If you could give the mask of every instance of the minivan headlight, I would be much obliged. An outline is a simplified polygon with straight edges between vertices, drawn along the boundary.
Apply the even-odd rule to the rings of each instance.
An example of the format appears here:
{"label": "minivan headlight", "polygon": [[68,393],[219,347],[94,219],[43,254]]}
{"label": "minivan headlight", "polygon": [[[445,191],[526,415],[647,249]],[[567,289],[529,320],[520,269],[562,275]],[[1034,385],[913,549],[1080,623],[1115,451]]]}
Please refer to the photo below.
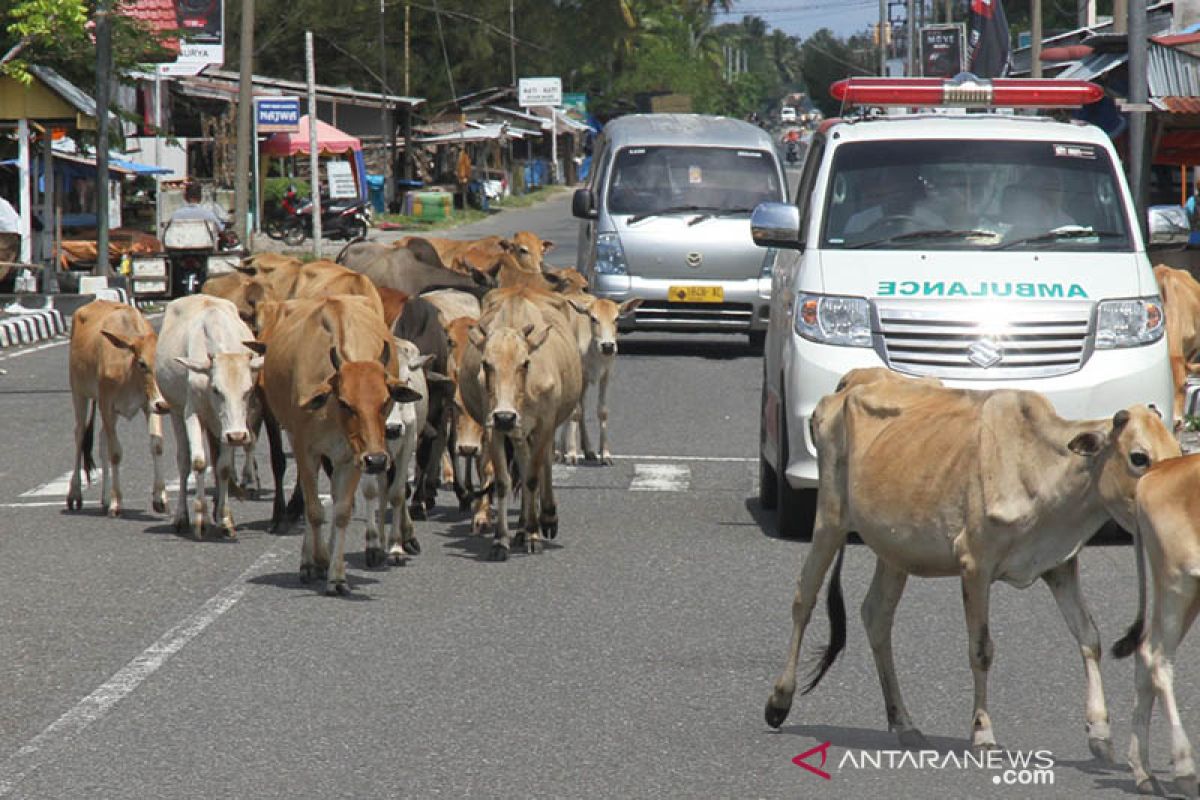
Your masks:
{"label": "minivan headlight", "polygon": [[596,255],[595,270],[596,274],[613,275],[626,275],[628,271],[623,250],[618,234],[614,232],[597,233],[596,244]]}
{"label": "minivan headlight", "polygon": [[872,343],[870,302],[863,298],[800,293],[797,298],[794,315],[794,328],[796,333],[804,338],[821,343],[846,346],[870,347]]}
{"label": "minivan headlight", "polygon": [[1096,349],[1115,349],[1150,344],[1162,338],[1165,328],[1164,315],[1161,299],[1156,296],[1130,299],[1101,301],[1097,307],[1097,320]]}

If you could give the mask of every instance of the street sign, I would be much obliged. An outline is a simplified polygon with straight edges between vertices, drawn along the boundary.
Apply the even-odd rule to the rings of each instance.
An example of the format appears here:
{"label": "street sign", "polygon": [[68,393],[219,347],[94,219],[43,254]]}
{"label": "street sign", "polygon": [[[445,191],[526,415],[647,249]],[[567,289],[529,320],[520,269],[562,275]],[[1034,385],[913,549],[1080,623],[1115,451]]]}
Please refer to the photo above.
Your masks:
{"label": "street sign", "polygon": [[260,133],[295,132],[299,129],[300,109],[300,102],[298,97],[255,97],[257,131]]}
{"label": "street sign", "polygon": [[326,168],[331,198],[353,198],[359,196],[349,161],[327,161]]}
{"label": "street sign", "polygon": [[964,26],[960,24],[924,26],[920,32],[921,61],[920,66],[920,74],[926,77],[952,78],[965,69],[965,49],[963,45],[965,40]]}
{"label": "street sign", "polygon": [[563,97],[561,78],[556,77],[519,78],[519,105],[523,107],[550,106],[557,107],[561,105]]}

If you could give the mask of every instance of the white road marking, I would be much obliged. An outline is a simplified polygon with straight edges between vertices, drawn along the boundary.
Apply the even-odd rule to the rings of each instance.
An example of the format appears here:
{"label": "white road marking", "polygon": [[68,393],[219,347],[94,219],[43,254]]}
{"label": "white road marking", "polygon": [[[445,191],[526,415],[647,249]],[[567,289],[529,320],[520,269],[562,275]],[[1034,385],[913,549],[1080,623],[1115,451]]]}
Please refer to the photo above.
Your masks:
{"label": "white road marking", "polygon": [[666,464],[647,464],[637,463],[635,467],[633,479],[629,487],[630,491],[684,492],[688,490],[690,485],[690,469],[685,466]]}
{"label": "white road marking", "polygon": [[[20,497],[67,496],[73,472],[68,472],[53,480],[38,486],[21,494]],[[94,480],[91,486],[87,486],[86,479],[81,472],[82,489],[86,491],[90,488],[99,484],[98,475],[94,475]],[[166,482],[166,489],[170,494],[178,491],[178,479]],[[100,471],[99,465],[96,472]]]}
{"label": "white road marking", "polygon": [[574,465],[556,463],[552,465],[552,478],[556,484],[569,481],[576,473],[578,468]]}
{"label": "white road marking", "polygon": [[0,362],[6,361],[54,347],[63,345],[69,343],[69,338],[63,338],[60,340],[56,340],[35,345],[7,355],[0,356]]}
{"label": "white road marking", "polygon": [[20,502],[4,503],[0,503],[0,508],[24,508],[47,507],[59,507],[64,505],[65,500],[59,499],[60,500],[48,501]]}
{"label": "white road marking", "polygon": [[281,557],[282,553],[266,552],[230,584],[206,602],[192,615],[168,631],[98,688],[37,735],[0,765],[0,798],[10,794],[22,781],[39,768],[54,759],[57,753],[93,723],[104,717],[115,705],[134,691],[173,656],[237,603],[249,589],[248,581]]}
{"label": "white road marking", "polygon": [[739,463],[757,462],[758,458],[742,457],[720,457],[698,456],[666,455],[615,455],[611,457],[615,460],[644,461],[669,461],[692,462],[709,462],[720,463],[724,462]]}

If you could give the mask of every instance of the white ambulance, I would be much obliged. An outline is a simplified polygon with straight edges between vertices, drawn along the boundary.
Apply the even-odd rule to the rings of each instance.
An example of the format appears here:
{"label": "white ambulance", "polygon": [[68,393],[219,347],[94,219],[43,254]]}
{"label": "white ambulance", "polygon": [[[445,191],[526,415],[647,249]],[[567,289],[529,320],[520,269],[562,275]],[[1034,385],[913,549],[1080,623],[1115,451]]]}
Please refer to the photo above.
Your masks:
{"label": "white ambulance", "polygon": [[[782,535],[804,535],[812,529],[818,470],[808,422],[815,406],[851,368],[884,366],[908,375],[937,377],[950,386],[975,389],[1018,388],[1039,391],[1068,418],[1102,418],[1134,403],[1152,404],[1166,416],[1172,413],[1172,389],[1162,306],[1119,159],[1107,135],[1096,127],[1037,116],[936,111],[900,116],[871,115],[826,122],[812,139],[793,204],[761,204],[752,217],[755,242],[771,249],[772,302],[764,356],[760,446],[760,499],[765,508],[777,508]],[[979,80],[968,76],[953,80],[867,78],[839,82],[833,92],[848,106],[1064,108],[1098,100],[1103,91],[1093,84],[1063,81]]]}

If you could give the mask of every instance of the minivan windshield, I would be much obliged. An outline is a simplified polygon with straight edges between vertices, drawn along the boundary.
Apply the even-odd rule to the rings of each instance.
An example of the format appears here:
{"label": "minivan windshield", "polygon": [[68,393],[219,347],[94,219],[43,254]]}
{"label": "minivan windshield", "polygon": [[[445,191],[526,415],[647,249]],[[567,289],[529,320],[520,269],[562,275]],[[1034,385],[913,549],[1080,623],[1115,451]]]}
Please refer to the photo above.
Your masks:
{"label": "minivan windshield", "polygon": [[767,201],[780,201],[783,195],[775,160],[771,154],[762,150],[707,147],[670,146],[640,146],[624,148],[616,155],[607,191],[607,207],[610,213],[645,217],[668,214],[713,215],[749,215],[757,204]]}
{"label": "minivan windshield", "polygon": [[825,206],[823,242],[825,247],[848,249],[912,249],[1128,251],[1132,246],[1122,193],[1108,151],[1090,143],[995,140],[894,140],[883,142],[849,142],[838,148],[833,161]]}

